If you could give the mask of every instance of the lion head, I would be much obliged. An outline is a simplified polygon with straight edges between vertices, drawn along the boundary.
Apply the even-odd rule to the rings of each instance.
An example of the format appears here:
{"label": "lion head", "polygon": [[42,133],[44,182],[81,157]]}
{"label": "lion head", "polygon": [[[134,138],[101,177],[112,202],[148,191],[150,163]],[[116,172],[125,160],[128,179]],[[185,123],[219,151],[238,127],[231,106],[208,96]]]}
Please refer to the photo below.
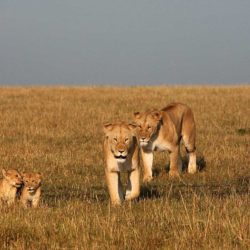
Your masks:
{"label": "lion head", "polygon": [[134,114],[134,118],[138,128],[138,137],[140,145],[144,147],[148,145],[151,141],[152,142],[157,135],[159,130],[159,127],[162,121],[162,115],[161,111],[155,110],[151,111],[149,111],[144,113],[136,112]]}
{"label": "lion head", "polygon": [[33,193],[41,186],[42,178],[42,177],[40,173],[22,173],[23,179],[24,188],[27,189],[29,193]]}
{"label": "lion head", "polygon": [[121,163],[125,162],[128,156],[130,155],[131,151],[136,139],[135,134],[136,125],[122,122],[118,122],[120,123],[108,123],[104,124],[104,131],[106,138],[108,142],[109,149],[112,153],[117,162]]}
{"label": "lion head", "polygon": [[20,173],[16,170],[12,169],[11,170],[7,170],[3,169],[2,172],[4,178],[11,186],[19,188],[22,184],[22,177]]}

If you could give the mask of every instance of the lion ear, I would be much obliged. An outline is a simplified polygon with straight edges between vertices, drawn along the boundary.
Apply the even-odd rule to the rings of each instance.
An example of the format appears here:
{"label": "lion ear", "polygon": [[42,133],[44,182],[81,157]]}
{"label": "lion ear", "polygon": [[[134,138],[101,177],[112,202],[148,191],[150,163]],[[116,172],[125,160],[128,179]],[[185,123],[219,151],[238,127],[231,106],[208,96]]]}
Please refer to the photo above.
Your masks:
{"label": "lion ear", "polygon": [[160,121],[162,119],[162,115],[161,111],[156,111],[158,110],[152,112],[152,116],[156,121]]}
{"label": "lion ear", "polygon": [[134,116],[136,119],[140,119],[141,117],[141,113],[137,111],[138,112],[134,112]]}
{"label": "lion ear", "polygon": [[128,126],[131,131],[134,131],[137,127],[137,125],[133,123],[129,123]]}
{"label": "lion ear", "polygon": [[42,174],[39,172],[38,171],[37,176],[41,179],[43,179]]}
{"label": "lion ear", "polygon": [[103,130],[105,134],[106,134],[112,130],[113,128],[113,124],[111,123],[105,123],[103,126]]}
{"label": "lion ear", "polygon": [[140,119],[141,117],[141,113],[139,112],[134,112],[134,118],[136,119]]}
{"label": "lion ear", "polygon": [[133,136],[136,136],[136,133],[137,125],[133,123],[129,123],[128,126],[128,127],[131,132]]}
{"label": "lion ear", "polygon": [[26,175],[26,172],[21,172],[20,174],[22,178]]}

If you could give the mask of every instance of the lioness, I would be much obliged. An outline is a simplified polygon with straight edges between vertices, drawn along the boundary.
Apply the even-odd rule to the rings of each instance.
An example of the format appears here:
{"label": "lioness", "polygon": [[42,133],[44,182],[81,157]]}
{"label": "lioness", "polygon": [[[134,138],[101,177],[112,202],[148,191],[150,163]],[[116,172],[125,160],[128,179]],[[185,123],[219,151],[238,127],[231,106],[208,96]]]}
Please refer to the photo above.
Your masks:
{"label": "lioness", "polygon": [[4,179],[0,180],[0,199],[5,202],[9,205],[14,203],[16,199],[17,190],[22,184],[22,179],[21,174],[16,170],[12,169],[10,170],[6,170],[4,169],[2,170],[3,178]]}
{"label": "lioness", "polygon": [[134,113],[134,117],[138,127],[138,135],[144,168],[144,173],[143,182],[151,181],[152,177],[153,151],[170,151],[170,169],[169,176],[179,176],[179,172],[182,168],[182,163],[180,155],[180,142],[182,138],[189,156],[188,173],[195,173],[197,169],[196,163],[195,140],[195,123],[192,110],[186,105],[179,103],[173,103],[160,110],[154,110],[143,113],[137,112]]}
{"label": "lioness", "polygon": [[22,173],[23,181],[23,186],[21,192],[20,200],[22,204],[26,207],[30,206],[33,207],[37,207],[39,204],[41,193],[41,187],[42,177],[40,173]]}
{"label": "lioness", "polygon": [[106,165],[105,170],[106,179],[112,205],[120,204],[124,198],[120,176],[120,172],[126,171],[128,174],[128,183],[126,192],[125,196],[125,200],[131,200],[139,196],[140,191],[139,182],[139,149],[136,137],[135,135],[136,125],[121,122],[117,123],[110,123],[104,124],[104,131],[105,135],[104,146],[104,153]]}

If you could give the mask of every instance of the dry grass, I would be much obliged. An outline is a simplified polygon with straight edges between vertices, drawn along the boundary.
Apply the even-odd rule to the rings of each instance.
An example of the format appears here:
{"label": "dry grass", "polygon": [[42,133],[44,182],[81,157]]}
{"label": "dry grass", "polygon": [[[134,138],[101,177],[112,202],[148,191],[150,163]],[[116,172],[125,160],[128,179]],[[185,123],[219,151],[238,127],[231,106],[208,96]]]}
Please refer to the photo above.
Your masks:
{"label": "dry grass", "polygon": [[[0,88],[0,167],[43,172],[44,177],[42,207],[37,209],[24,209],[18,206],[9,208],[0,207],[0,242],[2,248],[11,249],[181,249],[246,249],[250,247],[250,176],[249,172],[250,162],[249,154],[250,142],[250,86],[232,87],[200,87],[157,87],[103,88],[99,87],[81,88]],[[102,148],[102,124],[107,121],[124,120],[131,120],[133,111],[156,107],[160,108],[173,101],[187,103],[193,109],[197,123],[198,137],[197,143],[200,172],[192,176],[184,173],[181,181],[170,180],[166,174],[167,153],[157,153],[154,164],[156,170],[159,174],[149,186],[142,186],[142,193],[139,202],[126,203],[116,209],[110,207],[104,179]]]}

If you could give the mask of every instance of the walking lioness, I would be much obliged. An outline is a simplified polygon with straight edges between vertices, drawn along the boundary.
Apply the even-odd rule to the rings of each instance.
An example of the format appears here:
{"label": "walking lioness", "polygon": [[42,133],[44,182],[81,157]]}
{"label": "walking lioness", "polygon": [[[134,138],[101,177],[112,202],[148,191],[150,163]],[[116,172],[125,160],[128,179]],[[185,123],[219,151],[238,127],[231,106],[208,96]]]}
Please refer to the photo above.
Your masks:
{"label": "walking lioness", "polygon": [[104,153],[106,165],[105,170],[106,179],[112,205],[120,204],[124,198],[120,176],[120,172],[124,172],[124,171],[128,173],[128,184],[126,189],[125,200],[131,200],[138,197],[140,192],[139,181],[139,149],[136,137],[135,135],[136,125],[135,125],[122,122],[118,123],[108,123],[104,125],[105,140],[104,141]]}
{"label": "walking lioness", "polygon": [[173,103],[159,111],[157,110],[149,111],[144,113],[136,112],[134,113],[135,121],[138,127],[138,135],[144,168],[144,173],[143,182],[151,181],[152,177],[153,151],[169,151],[170,155],[170,169],[169,176],[179,176],[179,172],[182,168],[182,163],[180,155],[180,142],[182,138],[189,156],[188,173],[195,173],[197,169],[196,163],[195,140],[195,123],[192,110],[186,105],[178,103]]}

